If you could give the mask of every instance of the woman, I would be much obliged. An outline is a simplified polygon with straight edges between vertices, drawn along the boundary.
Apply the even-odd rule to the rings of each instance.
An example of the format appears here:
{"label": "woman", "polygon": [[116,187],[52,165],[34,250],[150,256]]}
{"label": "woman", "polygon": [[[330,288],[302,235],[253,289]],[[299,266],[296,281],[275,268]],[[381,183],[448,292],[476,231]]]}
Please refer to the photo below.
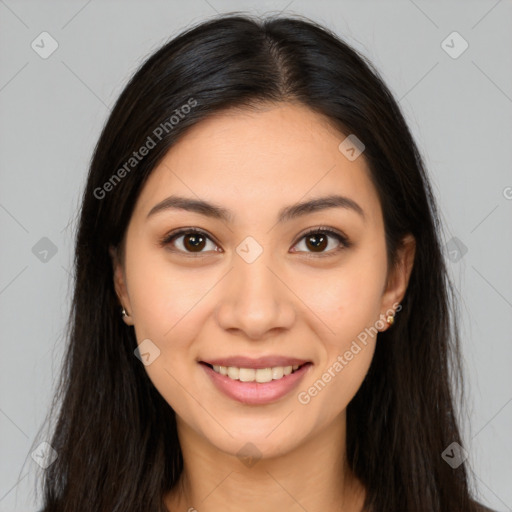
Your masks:
{"label": "woman", "polygon": [[449,281],[439,243],[439,222],[434,199],[420,155],[395,100],[370,63],[330,32],[308,20],[293,18],[258,19],[234,14],[200,24],[170,41],[147,60],[122,92],[96,146],[83,199],[76,249],[76,279],[67,355],[59,393],[60,410],[51,445],[59,457],[45,470],[43,511],[303,510],[465,512],[484,510],[471,496],[467,465],[456,419],[452,377],[460,379],[458,336]]}

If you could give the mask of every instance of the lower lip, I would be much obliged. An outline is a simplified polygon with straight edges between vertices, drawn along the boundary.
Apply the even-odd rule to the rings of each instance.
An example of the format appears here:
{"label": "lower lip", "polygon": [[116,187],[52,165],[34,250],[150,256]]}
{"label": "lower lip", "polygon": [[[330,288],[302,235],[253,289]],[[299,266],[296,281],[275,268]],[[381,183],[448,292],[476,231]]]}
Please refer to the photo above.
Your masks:
{"label": "lower lip", "polygon": [[242,403],[252,405],[261,405],[275,402],[288,394],[295,388],[312,365],[311,363],[307,363],[291,374],[267,383],[247,382],[232,379],[216,372],[206,364],[200,363],[217,388],[230,398]]}

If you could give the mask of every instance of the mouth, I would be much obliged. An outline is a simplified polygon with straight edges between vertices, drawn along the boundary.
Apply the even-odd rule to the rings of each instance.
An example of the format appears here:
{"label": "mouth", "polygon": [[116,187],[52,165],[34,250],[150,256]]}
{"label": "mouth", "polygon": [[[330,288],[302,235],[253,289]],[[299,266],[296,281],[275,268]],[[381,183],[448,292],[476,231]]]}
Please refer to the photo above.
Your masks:
{"label": "mouth", "polygon": [[313,362],[286,359],[285,362],[291,362],[295,364],[261,366],[265,363],[245,360],[241,366],[227,365],[227,360],[223,360],[224,365],[213,364],[221,361],[197,361],[203,369],[216,389],[228,398],[247,405],[263,405],[275,402],[287,396],[296,388],[307,373],[313,366]]}
{"label": "mouth", "polygon": [[220,375],[225,376],[230,379],[242,382],[268,383],[277,380],[279,380],[300,370],[304,366],[312,363],[307,362],[300,364],[281,366],[277,366],[261,368],[245,367],[231,366],[215,365],[201,361],[201,363],[209,367],[216,373]]}

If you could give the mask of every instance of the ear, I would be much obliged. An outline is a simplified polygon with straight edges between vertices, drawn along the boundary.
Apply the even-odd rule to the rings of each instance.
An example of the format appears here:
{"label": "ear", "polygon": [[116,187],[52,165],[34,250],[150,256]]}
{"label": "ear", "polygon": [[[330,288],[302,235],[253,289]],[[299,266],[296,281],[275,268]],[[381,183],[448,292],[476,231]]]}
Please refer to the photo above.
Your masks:
{"label": "ear", "polygon": [[113,268],[114,286],[116,294],[120,302],[121,307],[125,309],[127,315],[122,318],[127,325],[134,325],[131,316],[131,306],[127,290],[124,269],[119,257],[117,248],[113,246],[109,246],[109,251],[112,261]]}
{"label": "ear", "polygon": [[[413,266],[416,248],[416,242],[414,237],[410,233],[402,239],[402,243],[398,249],[397,262],[388,278],[386,287],[382,297],[382,306],[381,316],[385,321],[388,315],[393,315],[406,292]],[[386,326],[382,331],[387,330]]]}

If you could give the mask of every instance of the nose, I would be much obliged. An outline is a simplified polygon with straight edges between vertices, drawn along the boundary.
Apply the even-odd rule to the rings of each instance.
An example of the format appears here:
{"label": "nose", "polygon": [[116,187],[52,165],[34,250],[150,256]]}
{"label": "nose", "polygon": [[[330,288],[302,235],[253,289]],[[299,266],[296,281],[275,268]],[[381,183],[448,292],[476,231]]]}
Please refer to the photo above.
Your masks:
{"label": "nose", "polygon": [[216,309],[216,319],[221,328],[232,333],[239,333],[252,340],[260,340],[275,335],[277,331],[288,330],[294,324],[296,316],[296,309],[293,302],[295,296],[287,284],[285,279],[272,263],[266,253],[271,251],[264,251],[255,261],[249,263],[237,255],[234,256],[233,267],[226,278],[219,304]]}

